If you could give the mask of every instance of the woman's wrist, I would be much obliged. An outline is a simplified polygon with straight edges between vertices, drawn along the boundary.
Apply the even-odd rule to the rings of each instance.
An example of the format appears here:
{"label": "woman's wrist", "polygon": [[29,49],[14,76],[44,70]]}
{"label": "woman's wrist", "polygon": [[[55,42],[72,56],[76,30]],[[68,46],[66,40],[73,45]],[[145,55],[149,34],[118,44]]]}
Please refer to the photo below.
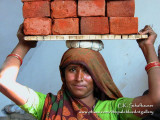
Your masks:
{"label": "woman's wrist", "polygon": [[17,45],[23,47],[25,49],[29,49],[27,50],[31,49],[31,47],[24,43],[19,42]]}
{"label": "woman's wrist", "polygon": [[139,47],[143,50],[141,51],[143,51],[147,50],[152,49],[154,48],[154,44],[142,44],[144,45]]}
{"label": "woman's wrist", "polygon": [[149,44],[147,45],[143,45],[145,46],[141,47],[143,53],[146,59],[147,63],[149,63],[155,61],[159,62],[158,57],[157,57],[155,49],[153,44]]}
{"label": "woman's wrist", "polygon": [[11,65],[15,64],[13,65],[19,65],[17,66],[22,65],[24,56],[25,56],[30,49],[30,47],[23,45],[25,44],[18,43],[17,45],[11,53],[12,54],[9,54],[6,58],[5,64]]}
{"label": "woman's wrist", "polygon": [[21,56],[22,60],[24,57],[31,48],[28,46],[24,44],[19,42],[15,48],[11,53],[12,54],[19,54],[17,55]]}

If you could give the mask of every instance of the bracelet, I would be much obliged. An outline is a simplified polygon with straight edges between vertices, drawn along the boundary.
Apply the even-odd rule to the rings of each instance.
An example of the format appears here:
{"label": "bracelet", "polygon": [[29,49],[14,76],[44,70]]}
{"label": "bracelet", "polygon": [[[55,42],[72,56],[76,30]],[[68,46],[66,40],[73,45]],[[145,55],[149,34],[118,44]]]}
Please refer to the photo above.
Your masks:
{"label": "bracelet", "polygon": [[160,67],[160,62],[154,61],[156,62],[151,62],[146,65],[145,69],[148,73],[150,69],[151,71],[151,69],[156,67]]}
{"label": "bracelet", "polygon": [[16,54],[10,54],[6,57],[12,56],[16,58],[20,61],[20,64],[21,66],[23,61],[20,55]]}

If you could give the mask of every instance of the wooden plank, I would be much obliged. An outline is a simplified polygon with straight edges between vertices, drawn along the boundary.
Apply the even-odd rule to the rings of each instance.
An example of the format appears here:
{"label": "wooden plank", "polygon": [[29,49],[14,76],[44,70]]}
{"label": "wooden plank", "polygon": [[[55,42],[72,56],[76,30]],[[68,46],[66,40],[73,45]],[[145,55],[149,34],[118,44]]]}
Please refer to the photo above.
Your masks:
{"label": "wooden plank", "polygon": [[102,39],[102,35],[96,35],[95,38],[96,36],[96,40],[101,40]]}
{"label": "wooden plank", "polygon": [[102,35],[102,39],[109,39],[109,35]]}
{"label": "wooden plank", "polygon": [[122,35],[122,39],[128,39],[130,37],[127,35]]}
{"label": "wooden plank", "polygon": [[145,39],[148,38],[148,35],[141,35],[141,38]]}
{"label": "wooden plank", "polygon": [[115,39],[122,39],[122,36],[120,35],[115,35]]}
{"label": "wooden plank", "polygon": [[137,39],[135,40],[140,39],[144,39],[148,38],[148,35],[114,35],[109,34],[105,35],[56,35],[40,36],[26,36],[23,38],[27,41],[44,41],[59,40],[57,41],[62,40],[120,40],[125,39],[125,40],[129,39],[127,40],[133,39],[133,40]]}
{"label": "wooden plank", "polygon": [[90,39],[95,39],[96,37],[96,35],[90,35]]}
{"label": "wooden plank", "polygon": [[[83,40],[90,40],[90,39],[89,35],[82,35],[82,41]],[[77,40],[81,40],[81,39],[75,39]]]}
{"label": "wooden plank", "polygon": [[109,39],[113,40],[114,38],[115,40],[115,35],[109,35]]}
{"label": "wooden plank", "polygon": [[51,40],[51,36],[44,36],[44,38],[43,36],[44,40]]}
{"label": "wooden plank", "polygon": [[52,36],[54,35],[50,36],[50,40],[56,40],[56,36]]}
{"label": "wooden plank", "polygon": [[[77,36],[69,36],[69,40],[77,40]],[[63,38],[63,40],[64,40],[64,39]]]}

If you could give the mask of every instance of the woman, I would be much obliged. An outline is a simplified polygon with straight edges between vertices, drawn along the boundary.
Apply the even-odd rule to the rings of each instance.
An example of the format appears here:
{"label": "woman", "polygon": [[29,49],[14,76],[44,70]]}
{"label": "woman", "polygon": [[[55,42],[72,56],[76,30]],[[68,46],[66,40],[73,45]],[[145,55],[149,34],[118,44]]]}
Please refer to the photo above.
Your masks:
{"label": "woman", "polygon": [[60,64],[60,68],[61,76],[63,83],[61,90],[57,94],[57,96],[51,94],[50,92],[47,96],[41,93],[33,91],[33,90],[17,83],[16,80],[22,60],[26,54],[29,50],[31,48],[36,46],[36,42],[29,42],[23,41],[23,35],[20,31],[22,30],[22,25],[18,33],[19,43],[10,55],[6,59],[2,67],[0,74],[0,91],[9,98],[22,108],[29,112],[38,119],[53,120],[106,120],[132,120],[139,119],[143,117],[152,113],[158,107],[160,99],[160,64],[153,45],[157,36],[150,26],[146,26],[144,29],[139,32],[139,34],[148,34],[150,38],[143,40],[137,41],[145,57],[148,64],[146,68],[147,72],[148,72],[149,90],[150,91],[147,95],[134,98],[123,98],[120,92],[115,85],[113,81],[103,58],[100,53],[92,50],[80,48],[70,49],[64,53]]}

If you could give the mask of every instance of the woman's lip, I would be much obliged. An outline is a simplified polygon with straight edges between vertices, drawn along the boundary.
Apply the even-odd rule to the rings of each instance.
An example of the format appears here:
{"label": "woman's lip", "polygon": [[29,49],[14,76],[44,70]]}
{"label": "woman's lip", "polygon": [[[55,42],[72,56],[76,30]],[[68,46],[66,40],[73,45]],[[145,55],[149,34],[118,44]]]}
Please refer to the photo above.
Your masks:
{"label": "woman's lip", "polygon": [[73,85],[77,88],[80,89],[85,88],[85,86],[83,85]]}

